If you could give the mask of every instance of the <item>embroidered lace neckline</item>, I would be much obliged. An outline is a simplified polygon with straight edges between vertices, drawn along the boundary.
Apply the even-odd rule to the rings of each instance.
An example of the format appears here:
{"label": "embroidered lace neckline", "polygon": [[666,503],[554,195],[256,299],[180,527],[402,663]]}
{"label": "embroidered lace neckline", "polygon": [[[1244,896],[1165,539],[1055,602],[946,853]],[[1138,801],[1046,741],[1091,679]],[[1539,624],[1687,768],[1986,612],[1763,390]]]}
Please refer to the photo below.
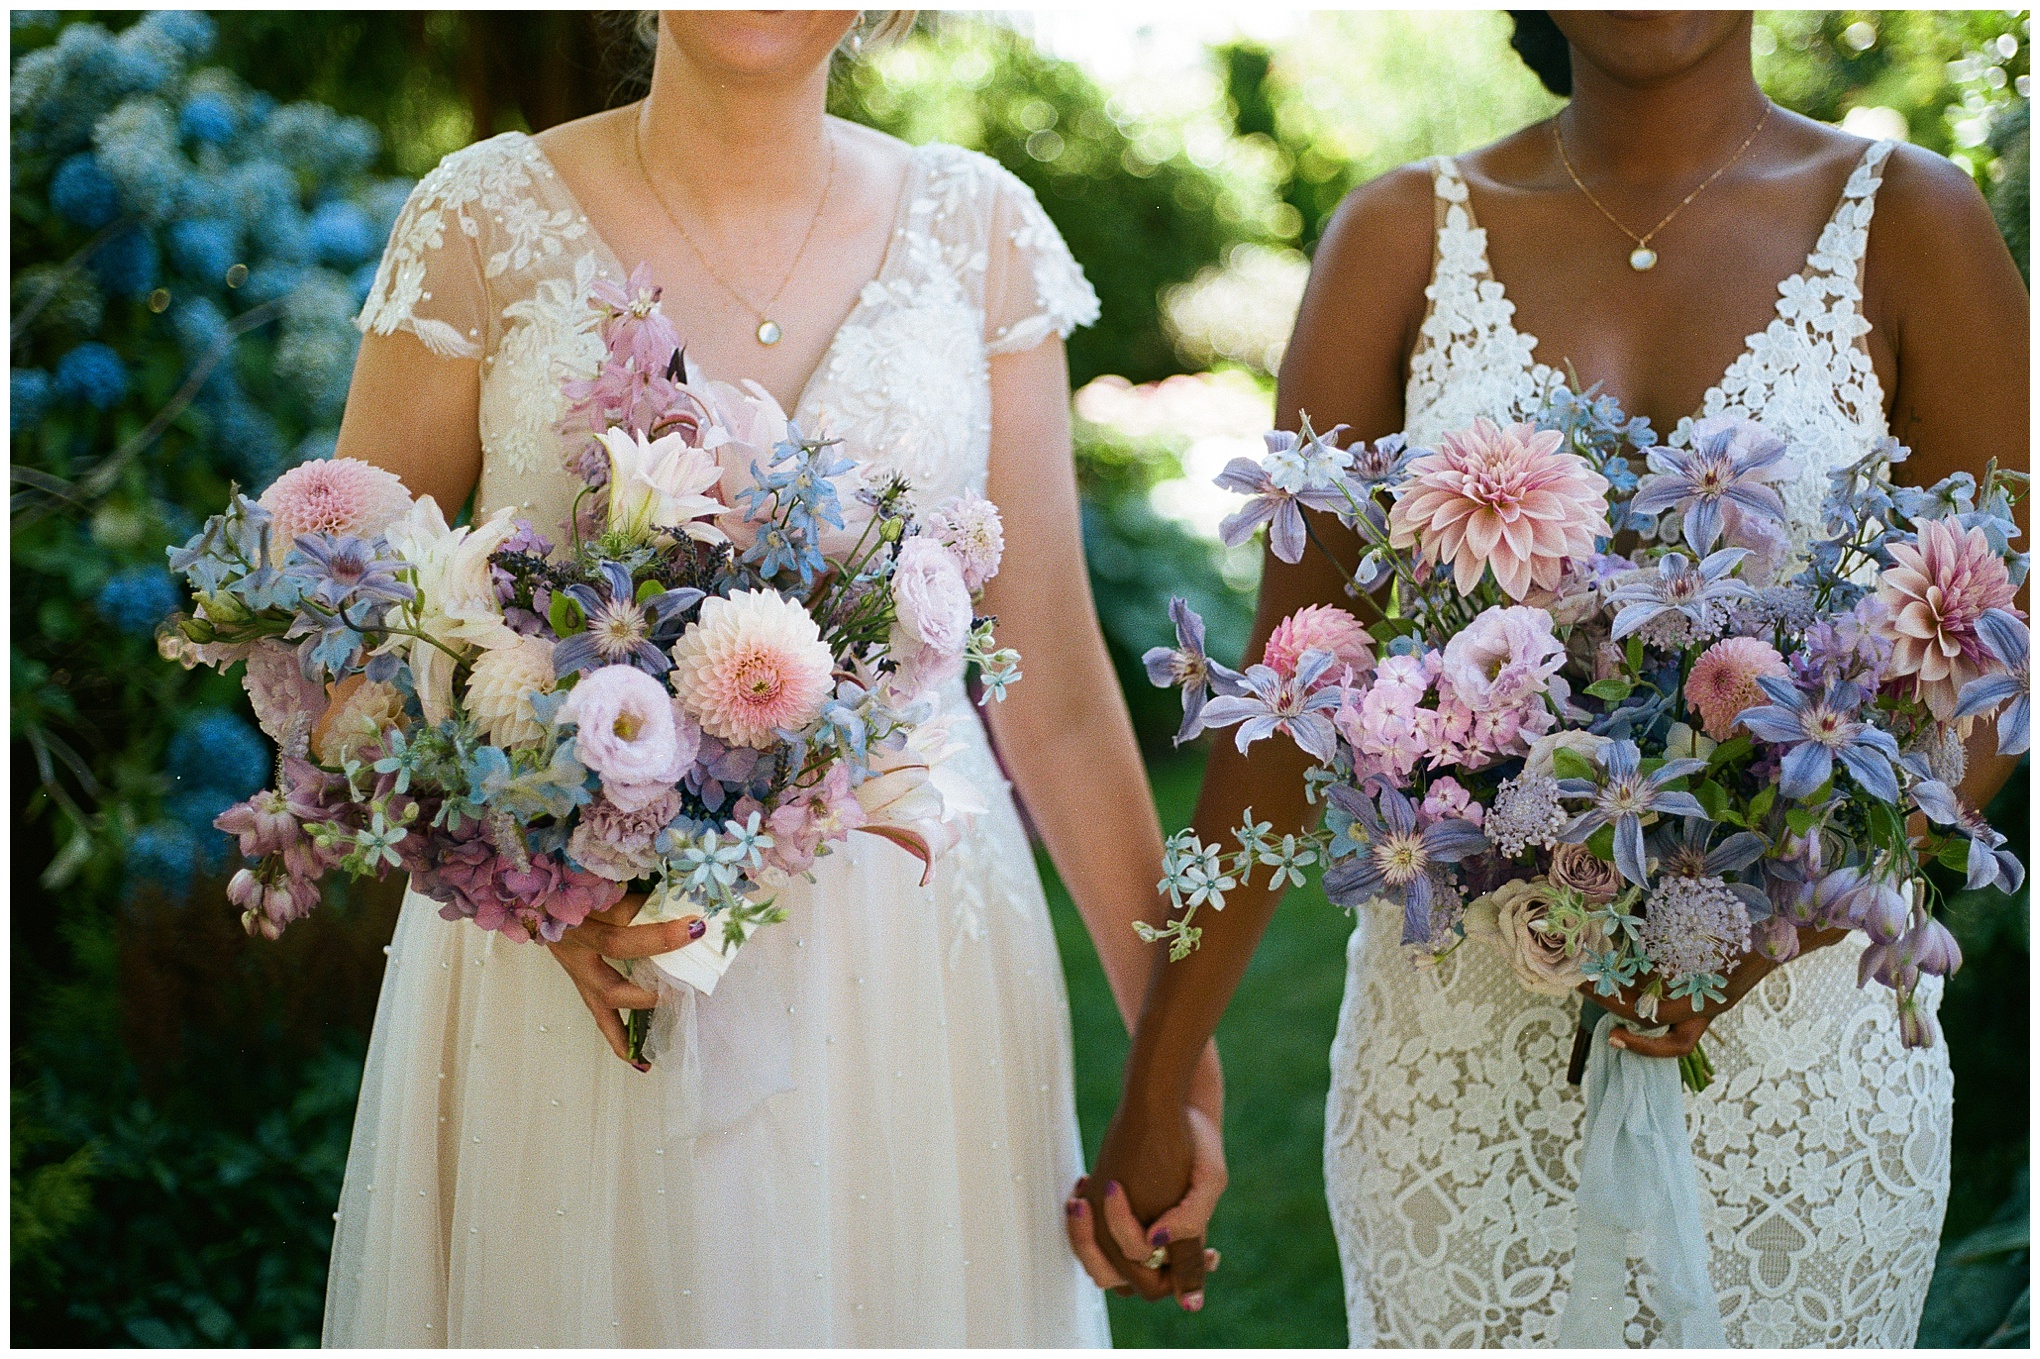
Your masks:
{"label": "embroidered lace neckline", "polygon": [[[890,282],[902,261],[907,222],[918,196],[925,166],[921,147],[910,147],[908,164],[891,221],[886,248],[878,268],[834,331],[790,409],[795,422],[809,422],[820,385],[829,371],[846,334],[874,301],[874,289]],[[594,224],[578,198],[536,139],[522,132],[513,134],[526,148],[586,230],[586,238],[606,266],[616,269],[619,283],[630,275],[620,256]]]}

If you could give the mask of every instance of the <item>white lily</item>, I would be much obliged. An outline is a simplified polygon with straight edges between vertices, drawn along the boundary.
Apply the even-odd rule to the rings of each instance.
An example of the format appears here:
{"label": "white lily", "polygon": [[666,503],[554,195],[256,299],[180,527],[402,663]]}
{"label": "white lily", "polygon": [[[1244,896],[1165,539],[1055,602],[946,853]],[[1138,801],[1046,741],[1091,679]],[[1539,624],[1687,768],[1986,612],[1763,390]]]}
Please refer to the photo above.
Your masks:
{"label": "white lily", "polygon": [[413,568],[418,595],[414,605],[417,629],[442,645],[417,638],[395,639],[408,648],[410,669],[427,722],[439,722],[452,714],[454,658],[442,646],[460,654],[514,644],[519,636],[504,622],[489,569],[489,556],[517,531],[510,507],[501,508],[481,524],[452,529],[431,496],[422,496],[386,533],[390,547]]}
{"label": "white lily", "polygon": [[679,433],[648,441],[640,433],[615,427],[600,436],[610,458],[608,527],[634,540],[642,540],[655,528],[673,529],[697,540],[712,543],[725,541],[725,533],[707,520],[727,512],[728,506],[704,493],[719,482],[722,470],[711,452],[690,446]]}
{"label": "white lily", "polygon": [[952,740],[946,722],[931,721],[912,728],[901,750],[873,752],[873,775],[855,789],[868,820],[856,829],[890,841],[923,861],[923,886],[931,879],[933,861],[959,841],[969,818],[989,810],[971,782],[949,762],[964,746]]}

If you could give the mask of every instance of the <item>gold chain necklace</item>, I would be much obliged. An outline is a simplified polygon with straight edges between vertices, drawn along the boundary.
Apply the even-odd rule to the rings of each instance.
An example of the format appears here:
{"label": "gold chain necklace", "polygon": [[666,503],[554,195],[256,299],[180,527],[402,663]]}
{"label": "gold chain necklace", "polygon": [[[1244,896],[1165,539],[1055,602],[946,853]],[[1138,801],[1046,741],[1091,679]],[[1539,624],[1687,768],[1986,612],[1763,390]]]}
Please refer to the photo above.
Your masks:
{"label": "gold chain necklace", "polygon": [[773,346],[782,339],[783,329],[769,314],[796,273],[828,202],[836,166],[836,144],[824,134],[829,144],[829,157],[823,192],[800,245],[780,284],[762,308],[754,304],[719,273],[668,203],[650,174],[642,153],[638,116],[630,122],[633,155],[640,173],[668,220],[679,232],[711,278],[758,319],[755,336],[760,345]]}
{"label": "gold chain necklace", "polygon": [[1649,244],[1681,211],[1739,161],[1766,124],[1775,105],[1767,99],[1765,108],[1755,126],[1730,158],[1693,190],[1647,232],[1640,235],[1632,231],[1611,213],[1590,191],[1575,170],[1567,154],[1557,117],[1553,118],[1551,125],[1560,159],[1575,186],[1604,217],[1636,245],[1628,258],[1632,269],[1641,272],[1653,268],[1659,257]]}

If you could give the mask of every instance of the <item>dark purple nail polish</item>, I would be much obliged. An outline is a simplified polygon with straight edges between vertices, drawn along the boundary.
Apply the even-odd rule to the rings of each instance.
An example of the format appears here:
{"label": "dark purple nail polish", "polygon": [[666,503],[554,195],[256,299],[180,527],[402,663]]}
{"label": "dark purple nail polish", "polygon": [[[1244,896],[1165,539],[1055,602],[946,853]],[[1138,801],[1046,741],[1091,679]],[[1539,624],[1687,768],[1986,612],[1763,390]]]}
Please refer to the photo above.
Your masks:
{"label": "dark purple nail polish", "polygon": [[645,1061],[631,1062],[634,1069],[641,1073],[648,1073],[651,1068],[649,1062]]}
{"label": "dark purple nail polish", "polygon": [[1157,1227],[1148,1237],[1148,1245],[1153,1246],[1165,1246],[1169,1244],[1169,1229],[1165,1227]]}
{"label": "dark purple nail polish", "polygon": [[706,921],[698,919],[692,922],[687,930],[691,940],[698,940],[704,936],[706,931]]}
{"label": "dark purple nail polish", "polygon": [[1085,1206],[1084,1201],[1080,1199],[1074,1199],[1066,1202],[1066,1212],[1071,1218],[1082,1217]]}
{"label": "dark purple nail polish", "polygon": [[1116,1181],[1108,1182],[1106,1192],[1106,1197],[1111,1198],[1117,1198],[1122,1192],[1120,1184]]}

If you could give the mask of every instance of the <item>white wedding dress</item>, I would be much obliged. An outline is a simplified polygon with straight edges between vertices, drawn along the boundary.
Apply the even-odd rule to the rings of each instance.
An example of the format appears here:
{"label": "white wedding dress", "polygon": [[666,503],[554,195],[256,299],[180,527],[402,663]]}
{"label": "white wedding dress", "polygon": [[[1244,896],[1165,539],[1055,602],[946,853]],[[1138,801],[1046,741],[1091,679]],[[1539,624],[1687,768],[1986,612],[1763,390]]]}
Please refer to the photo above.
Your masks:
{"label": "white wedding dress", "polygon": [[[334,1236],[325,1343],[362,1346],[1095,1346],[1110,1343],[1103,1302],[1068,1250],[1058,1205],[1081,1170],[1066,994],[1050,920],[1025,834],[978,717],[956,684],[943,700],[967,749],[957,760],[991,805],[922,890],[918,861],[882,841],[858,835],[780,898],[790,920],[757,933],[696,1012],[695,1071],[676,1054],[641,1076],[610,1054],[566,975],[543,948],[439,918],[435,902],[407,893],[388,958]],[[841,436],[853,457],[904,473],[927,500],[985,487],[990,429],[988,355],[1021,350],[1096,318],[1097,300],[1030,192],[986,157],[934,144],[914,149],[888,252],[797,404],[801,427]],[[532,138],[513,132],[454,153],[418,186],[401,216],[359,323],[366,332],[409,331],[437,353],[482,360],[480,508],[515,505],[545,532],[565,521],[576,486],[563,464],[579,443],[556,435],[562,379],[593,374],[602,350],[586,300],[591,280],[626,276]]]}
{"label": "white wedding dress", "polygon": [[[1551,1344],[1570,1280],[1581,1095],[1564,1080],[1578,1004],[1527,994],[1493,953],[1471,944],[1428,973],[1413,973],[1393,920],[1364,909],[1350,940],[1348,981],[1333,1052],[1326,1136],[1327,1191],[1343,1264],[1352,1345],[1513,1346]],[[1751,1347],[1911,1346],[1932,1272],[1948,1192],[1952,1086],[1947,1049],[1902,1050],[1889,992],[1855,984],[1862,935],[1785,965],[1712,1026],[1705,1041],[1716,1082],[1687,1103],[1711,1253],[1710,1271],[1730,1344]],[[1826,472],[1887,435],[1881,389],[1864,346],[1859,273],[1888,142],[1869,147],[1801,273],[1782,282],[1776,317],[1704,398],[1701,416],[1727,412],[1760,419],[1790,442],[1794,475],[1783,488],[1796,544],[1817,532]],[[1421,446],[1477,417],[1519,418],[1552,374],[1532,360],[1535,338],[1518,333],[1455,164],[1435,161],[1437,244],[1429,307],[1406,390],[1409,441]],[[1635,1347],[1659,1340],[1646,1264],[1637,1258],[1625,1338]],[[1939,981],[1926,980],[1922,1003],[1938,1008]]]}

